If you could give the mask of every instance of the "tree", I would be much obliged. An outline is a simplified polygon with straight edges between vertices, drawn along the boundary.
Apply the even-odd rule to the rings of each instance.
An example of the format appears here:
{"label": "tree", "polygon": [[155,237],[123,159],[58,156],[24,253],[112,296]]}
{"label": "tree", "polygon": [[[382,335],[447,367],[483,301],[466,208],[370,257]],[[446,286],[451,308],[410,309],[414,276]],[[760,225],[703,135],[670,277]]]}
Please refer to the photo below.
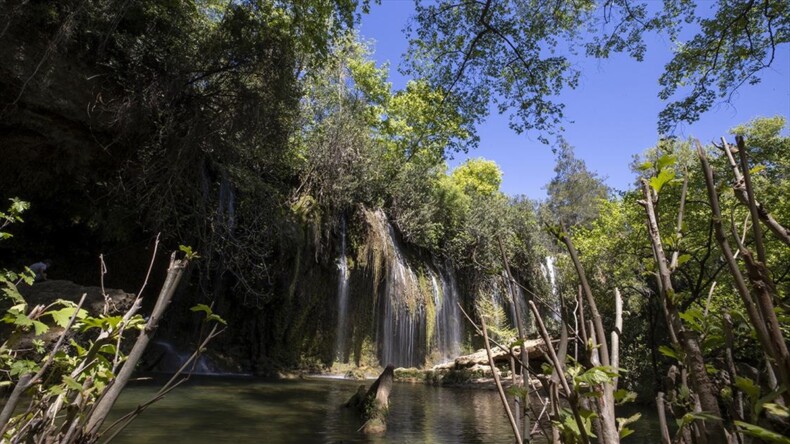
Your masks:
{"label": "tree", "polygon": [[554,219],[568,227],[587,224],[597,217],[599,204],[602,199],[606,199],[608,192],[608,188],[597,174],[588,170],[584,161],[575,157],[574,148],[561,138],[557,152],[557,162],[554,170],[556,175],[546,187],[548,196],[547,206]]}
{"label": "tree", "polygon": [[[571,64],[569,55],[576,55],[576,47],[584,47],[587,55],[602,58],[617,52],[625,52],[640,61],[647,50],[643,35],[652,32],[666,34],[678,47],[660,79],[662,101],[681,94],[659,114],[659,133],[668,134],[677,122],[694,122],[719,99],[726,99],[743,84],[759,82],[759,72],[771,66],[777,48],[790,42],[790,6],[783,0],[754,1],[750,0],[719,1],[711,17],[693,2],[682,0],[664,0],[662,9],[629,0],[562,2],[544,2],[529,0],[462,2],[445,0],[428,4],[418,3],[415,23],[410,29],[411,42],[406,73],[425,78],[448,93],[447,101],[463,103],[467,114],[479,119],[486,115],[489,101],[494,101],[500,113],[511,110],[511,125],[516,131],[532,130],[552,132],[561,127],[564,106],[551,98],[567,87],[576,87],[579,73]],[[695,34],[687,41],[681,40],[689,31]]]}
{"label": "tree", "polygon": [[491,196],[498,192],[502,178],[502,173],[496,163],[492,161],[479,158],[477,159],[469,159],[453,171],[451,176],[454,182],[468,195],[472,195]]}

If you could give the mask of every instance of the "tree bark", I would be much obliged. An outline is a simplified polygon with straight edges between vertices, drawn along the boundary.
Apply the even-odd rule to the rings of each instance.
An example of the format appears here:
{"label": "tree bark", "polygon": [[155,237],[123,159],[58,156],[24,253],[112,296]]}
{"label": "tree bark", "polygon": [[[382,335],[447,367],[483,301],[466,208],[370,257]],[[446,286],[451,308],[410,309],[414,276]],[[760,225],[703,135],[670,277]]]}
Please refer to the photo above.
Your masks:
{"label": "tree bark", "polygon": [[366,410],[366,422],[362,429],[365,434],[380,434],[385,432],[387,427],[386,418],[388,411],[388,400],[392,388],[394,376],[394,366],[390,363],[367,392],[363,406]]}
{"label": "tree bark", "polygon": [[[782,382],[786,387],[790,386],[790,354],[780,328],[774,307],[771,288],[773,285],[769,275],[763,264],[755,261],[750,252],[744,248],[740,248],[747,270],[747,274],[751,284],[757,295],[756,302],[747,286],[744,277],[740,270],[728,241],[721,222],[722,217],[718,198],[713,177],[713,173],[701,144],[697,143],[697,150],[705,178],[711,208],[716,239],[725,258],[736,287],[746,309],[750,322],[763,349],[771,359],[774,372],[778,374]],[[786,391],[783,397],[786,403],[790,401],[790,395]]]}
{"label": "tree bark", "polygon": [[[756,210],[757,218],[754,218],[755,224],[758,217],[779,240],[790,246],[790,229],[780,224],[760,202],[754,199],[750,206],[750,200],[746,186],[745,179],[740,170],[732,154],[732,151],[728,143],[722,138],[723,148],[727,157],[736,179],[733,189],[737,198],[741,203],[750,207],[750,213],[752,205]],[[736,137],[736,141],[739,150],[745,154],[746,149],[744,141],[741,137]]]}
{"label": "tree bark", "polygon": [[157,328],[162,315],[172,299],[174,293],[188,264],[188,259],[177,260],[174,252],[171,257],[167,276],[146,326],[140,333],[124,364],[111,385],[97,403],[88,420],[84,430],[84,435],[91,436],[98,434],[100,428],[123,389],[130,379],[135,368]]}
{"label": "tree bark", "polygon": [[[675,303],[675,294],[671,280],[671,272],[667,263],[662,244],[655,214],[651,188],[647,181],[643,179],[642,182],[645,199],[644,206],[646,211],[649,233],[658,269],[662,298],[666,308],[667,324],[671,326],[677,335],[678,344],[684,352],[684,364],[690,374],[692,386],[699,399],[701,407],[704,411],[717,417],[722,418],[714,386],[708,376],[698,338],[695,332],[686,328],[679,316],[679,312]],[[721,421],[699,421],[701,432],[709,443],[724,443],[729,441]]]}

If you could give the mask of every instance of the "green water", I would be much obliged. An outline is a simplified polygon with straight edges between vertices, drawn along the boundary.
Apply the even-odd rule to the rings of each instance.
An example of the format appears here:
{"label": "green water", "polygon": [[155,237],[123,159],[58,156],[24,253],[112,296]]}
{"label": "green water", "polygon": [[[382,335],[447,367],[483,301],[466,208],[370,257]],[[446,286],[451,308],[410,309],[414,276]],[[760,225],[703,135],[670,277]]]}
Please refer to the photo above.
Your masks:
{"label": "green water", "polygon": [[[357,431],[363,423],[353,412],[338,407],[355,392],[359,382],[337,380],[315,379],[288,381],[276,381],[247,378],[202,377],[192,380],[149,408],[114,441],[120,443],[339,443],[361,442],[382,443],[502,443],[512,442],[512,436],[496,392],[487,390],[439,388],[420,384],[395,384],[392,392],[387,434],[377,437],[366,437]],[[155,382],[128,386],[115,408],[116,416],[149,399],[159,386]],[[653,442],[652,421],[641,420],[637,426],[641,433],[625,442]]]}

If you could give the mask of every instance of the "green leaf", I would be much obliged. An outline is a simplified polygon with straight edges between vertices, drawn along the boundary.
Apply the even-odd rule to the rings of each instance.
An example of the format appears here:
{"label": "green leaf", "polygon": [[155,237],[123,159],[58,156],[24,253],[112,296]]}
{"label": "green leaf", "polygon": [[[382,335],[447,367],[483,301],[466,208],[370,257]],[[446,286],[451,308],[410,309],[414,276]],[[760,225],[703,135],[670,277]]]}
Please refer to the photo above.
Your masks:
{"label": "green leaf", "polygon": [[665,345],[661,345],[660,347],[659,345],[659,352],[665,356],[680,361],[680,357],[673,348],[670,347]]}
{"label": "green leaf", "polygon": [[772,414],[779,417],[786,418],[790,416],[790,412],[787,407],[774,403],[765,403],[762,407],[767,411]]}
{"label": "green leaf", "polygon": [[35,335],[37,336],[41,335],[45,333],[49,330],[48,326],[42,322],[33,319],[32,324],[34,328]]}
{"label": "green leaf", "polygon": [[213,310],[208,305],[204,304],[198,304],[190,308],[190,311],[195,312],[202,312],[206,313],[207,316],[213,313]]}
{"label": "green leaf", "polygon": [[74,379],[68,376],[63,375],[63,381],[69,389],[80,391],[82,390],[82,385]]}
{"label": "green leaf", "polygon": [[790,438],[756,425],[747,423],[742,421],[734,421],[735,425],[739,427],[741,432],[747,435],[766,441],[779,444],[790,444]]}
{"label": "green leaf", "polygon": [[759,398],[760,392],[760,387],[754,383],[751,379],[739,376],[736,376],[736,380],[735,384],[738,389],[745,393],[749,397],[752,402],[756,402]]}
{"label": "green leaf", "polygon": [[591,386],[600,384],[610,382],[620,374],[608,366],[596,366],[573,378],[576,383],[583,383]]}
{"label": "green leaf", "polygon": [[646,171],[652,168],[653,168],[654,164],[651,162],[649,160],[638,165],[637,169],[641,171]]}
{"label": "green leaf", "polygon": [[681,266],[690,260],[693,257],[689,254],[683,254],[678,257],[678,262],[677,260],[678,266]]}
{"label": "green leaf", "polygon": [[673,154],[665,154],[658,159],[657,164],[657,169],[662,171],[665,167],[670,166],[675,164],[677,160],[677,156]]}
{"label": "green leaf", "polygon": [[627,418],[617,418],[618,427],[619,435],[622,438],[628,436],[635,431],[625,426],[634,423],[642,417],[641,413],[637,413]]}
{"label": "green leaf", "polygon": [[671,170],[663,170],[656,176],[651,178],[649,182],[651,187],[655,190],[656,193],[660,193],[663,186],[670,181],[675,178],[675,172]]}
{"label": "green leaf", "polygon": [[758,174],[765,169],[765,166],[761,164],[759,164],[750,169],[749,172],[752,175]]}
{"label": "green leaf", "polygon": [[212,321],[220,323],[224,325],[228,325],[226,321],[218,315],[214,314],[212,309],[208,305],[202,304],[198,304],[190,308],[191,311],[196,312],[202,312],[206,314],[205,322],[210,322]]}
{"label": "green leaf", "polygon": [[13,362],[10,367],[10,375],[13,376],[21,375],[29,373],[34,373],[38,367],[35,361],[21,359]]}
{"label": "green leaf", "polygon": [[193,251],[191,246],[180,245],[179,250],[183,252],[188,260],[191,260],[200,258],[200,257],[197,252],[193,252]]}
{"label": "green leaf", "polygon": [[222,318],[219,315],[213,314],[206,318],[206,321],[212,321],[220,323],[224,325],[227,325],[227,322]]}
{"label": "green leaf", "polygon": [[[60,327],[65,328],[76,311],[76,307],[67,307],[57,310],[52,310],[45,313],[50,315],[55,323]],[[87,311],[81,309],[79,313],[77,314],[77,318],[85,318],[87,315]]]}
{"label": "green leaf", "polygon": [[635,401],[637,397],[637,393],[635,392],[624,389],[618,389],[613,393],[616,404],[623,404],[629,402]]}

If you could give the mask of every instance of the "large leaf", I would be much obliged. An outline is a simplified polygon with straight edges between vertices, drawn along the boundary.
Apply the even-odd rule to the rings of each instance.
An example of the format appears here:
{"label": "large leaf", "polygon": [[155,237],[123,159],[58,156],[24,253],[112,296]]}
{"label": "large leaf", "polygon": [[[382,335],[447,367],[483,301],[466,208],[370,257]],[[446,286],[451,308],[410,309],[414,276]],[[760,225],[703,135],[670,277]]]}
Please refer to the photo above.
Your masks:
{"label": "large leaf", "polygon": [[670,181],[675,178],[675,172],[671,170],[663,170],[656,176],[651,178],[649,182],[651,187],[654,189],[656,193],[659,193],[664,185]]}
{"label": "large leaf", "polygon": [[664,170],[668,166],[674,165],[677,160],[677,156],[673,154],[666,154],[661,156],[656,163],[658,170]]}
{"label": "large leaf", "polygon": [[659,352],[665,356],[675,359],[675,360],[680,361],[681,359],[677,352],[671,347],[665,345],[661,345],[660,347],[659,345]]}
{"label": "large leaf", "polygon": [[[76,311],[76,307],[66,307],[58,310],[54,310],[44,313],[51,316],[54,322],[60,327],[65,328]],[[87,316],[87,312],[85,310],[81,310],[77,315],[78,318],[84,318]]]}
{"label": "large leaf", "polygon": [[741,432],[747,435],[769,442],[781,444],[790,444],[790,438],[789,438],[777,433],[759,426],[740,421],[733,421],[739,427]]}

